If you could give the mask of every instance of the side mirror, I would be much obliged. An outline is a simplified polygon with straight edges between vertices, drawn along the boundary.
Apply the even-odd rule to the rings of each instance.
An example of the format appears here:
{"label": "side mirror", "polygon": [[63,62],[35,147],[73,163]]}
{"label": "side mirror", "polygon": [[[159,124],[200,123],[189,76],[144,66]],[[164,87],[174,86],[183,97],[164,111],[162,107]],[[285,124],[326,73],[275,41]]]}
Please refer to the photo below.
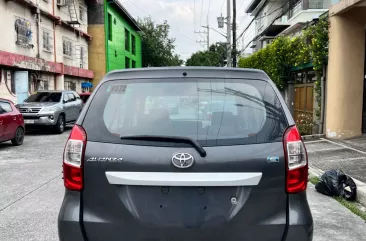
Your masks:
{"label": "side mirror", "polygon": [[67,103],[68,101],[67,100],[63,100],[63,103]]}

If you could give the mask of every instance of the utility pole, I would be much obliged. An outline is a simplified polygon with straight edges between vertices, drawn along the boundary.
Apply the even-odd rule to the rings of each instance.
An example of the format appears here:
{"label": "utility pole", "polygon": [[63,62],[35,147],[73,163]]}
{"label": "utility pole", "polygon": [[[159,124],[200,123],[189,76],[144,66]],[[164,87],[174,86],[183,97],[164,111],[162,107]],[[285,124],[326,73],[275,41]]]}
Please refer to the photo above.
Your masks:
{"label": "utility pole", "polygon": [[[200,45],[207,44],[208,47],[206,48],[209,48],[209,44],[208,40],[207,42],[208,38],[207,36],[207,40],[203,40],[197,41],[195,42],[202,44]],[[195,31],[194,33],[200,34],[200,35],[202,38],[201,34],[206,34],[208,37],[208,32],[204,31]],[[205,28],[207,27],[205,26],[201,26]]]}
{"label": "utility pole", "polygon": [[236,44],[236,27],[237,29],[236,22],[236,0],[233,0],[233,54],[234,52],[233,61],[233,67],[236,67],[237,62],[236,49],[237,49]]}
{"label": "utility pole", "polygon": [[202,27],[207,29],[207,32],[204,32],[208,34],[206,34],[207,40],[206,39],[207,46],[207,50],[209,51],[210,46],[209,39],[209,27],[210,29],[209,25],[205,26],[202,26]]}
{"label": "utility pole", "polygon": [[227,0],[227,67],[231,67],[231,5],[231,0]]}

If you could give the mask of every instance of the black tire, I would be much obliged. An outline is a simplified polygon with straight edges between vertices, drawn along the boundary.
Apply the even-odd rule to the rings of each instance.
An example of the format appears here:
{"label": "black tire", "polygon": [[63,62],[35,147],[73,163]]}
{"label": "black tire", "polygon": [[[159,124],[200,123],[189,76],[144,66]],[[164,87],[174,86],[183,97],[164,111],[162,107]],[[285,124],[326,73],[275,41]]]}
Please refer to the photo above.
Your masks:
{"label": "black tire", "polygon": [[54,129],[57,134],[62,134],[64,132],[65,128],[65,119],[64,115],[60,115],[54,128]]}
{"label": "black tire", "polygon": [[15,146],[19,146],[23,144],[25,131],[24,130],[22,127],[18,127],[16,130],[16,133],[14,139],[11,140],[12,145]]}

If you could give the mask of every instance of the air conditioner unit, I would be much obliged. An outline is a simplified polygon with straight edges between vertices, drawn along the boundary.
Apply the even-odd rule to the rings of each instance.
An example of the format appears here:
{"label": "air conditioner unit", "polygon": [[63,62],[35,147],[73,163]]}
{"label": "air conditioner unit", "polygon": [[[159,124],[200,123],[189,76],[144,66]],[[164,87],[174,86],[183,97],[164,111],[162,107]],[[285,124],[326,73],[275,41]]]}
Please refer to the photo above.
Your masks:
{"label": "air conditioner unit", "polygon": [[57,6],[65,6],[66,4],[66,0],[57,0]]}

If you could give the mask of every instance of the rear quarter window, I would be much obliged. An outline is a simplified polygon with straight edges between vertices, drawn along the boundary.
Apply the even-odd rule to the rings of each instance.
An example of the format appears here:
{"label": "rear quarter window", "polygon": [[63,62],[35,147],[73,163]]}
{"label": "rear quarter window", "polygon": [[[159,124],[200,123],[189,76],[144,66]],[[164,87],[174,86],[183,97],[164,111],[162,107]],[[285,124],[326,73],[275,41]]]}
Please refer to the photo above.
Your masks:
{"label": "rear quarter window", "polygon": [[185,136],[196,139],[203,146],[237,145],[254,144],[282,141],[282,136],[288,124],[279,100],[270,84],[260,80],[236,79],[178,79],[144,80],[116,80],[103,83],[94,95],[84,120],[83,124],[88,136],[88,140],[102,142],[153,145],[164,145],[164,143],[120,140],[120,135],[152,135],[175,136]]}

